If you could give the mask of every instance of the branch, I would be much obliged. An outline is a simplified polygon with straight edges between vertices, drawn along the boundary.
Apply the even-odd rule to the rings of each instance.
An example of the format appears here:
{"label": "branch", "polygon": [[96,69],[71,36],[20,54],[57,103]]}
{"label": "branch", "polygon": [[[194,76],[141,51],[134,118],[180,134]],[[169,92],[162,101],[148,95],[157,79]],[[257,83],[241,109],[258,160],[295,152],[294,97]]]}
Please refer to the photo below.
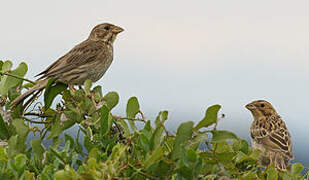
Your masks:
{"label": "branch", "polygon": [[22,116],[23,119],[31,123],[42,124],[49,124],[49,122],[41,121],[34,121],[24,116]]}
{"label": "branch", "polygon": [[36,83],[35,82],[30,80],[16,75],[10,74],[6,72],[0,72],[0,75],[5,75],[13,77],[19,79],[26,81],[35,85]]}
{"label": "branch", "polygon": [[159,179],[157,178],[142,171],[142,170],[135,167],[131,164],[128,162],[128,164],[126,164],[138,173],[146,177],[146,178],[153,179]]}
{"label": "branch", "polygon": [[43,118],[49,117],[53,117],[50,115],[44,115],[46,114],[36,113],[28,112],[23,115],[25,116],[35,116]]}
{"label": "branch", "polygon": [[146,120],[144,119],[139,119],[126,117],[114,116],[113,117],[114,119],[119,120],[126,120],[137,121],[146,122]]}

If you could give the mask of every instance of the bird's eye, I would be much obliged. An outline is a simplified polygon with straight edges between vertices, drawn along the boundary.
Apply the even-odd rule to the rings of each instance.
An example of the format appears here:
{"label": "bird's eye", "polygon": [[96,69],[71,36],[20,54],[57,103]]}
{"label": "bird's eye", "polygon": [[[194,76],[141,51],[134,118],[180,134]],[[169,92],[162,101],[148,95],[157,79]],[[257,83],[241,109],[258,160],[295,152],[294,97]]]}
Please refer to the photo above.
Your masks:
{"label": "bird's eye", "polygon": [[260,104],[260,107],[263,107],[261,108],[265,107],[265,104]]}
{"label": "bird's eye", "polygon": [[111,28],[109,26],[105,26],[104,28],[105,30],[109,30]]}

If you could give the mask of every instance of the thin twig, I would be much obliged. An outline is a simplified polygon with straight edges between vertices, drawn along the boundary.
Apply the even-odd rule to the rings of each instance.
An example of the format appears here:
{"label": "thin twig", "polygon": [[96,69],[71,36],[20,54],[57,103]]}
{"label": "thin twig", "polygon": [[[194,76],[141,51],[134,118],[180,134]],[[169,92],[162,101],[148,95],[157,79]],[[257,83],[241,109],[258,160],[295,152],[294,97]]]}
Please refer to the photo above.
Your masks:
{"label": "thin twig", "polygon": [[23,109],[24,109],[31,103],[32,103],[41,91],[42,90],[37,91],[27,102],[23,105]]}
{"label": "thin twig", "polygon": [[144,119],[145,121],[145,117],[142,111],[140,110],[139,109],[138,114],[139,112],[143,120]]}
{"label": "thin twig", "polygon": [[42,124],[49,124],[49,122],[41,121],[34,121],[24,116],[22,116],[23,119],[31,123]]}
{"label": "thin twig", "polygon": [[127,117],[113,116],[114,119],[119,120],[126,120],[137,121],[146,122],[146,120],[144,119],[131,118]]}
{"label": "thin twig", "polygon": [[6,72],[0,72],[0,75],[5,75],[13,77],[19,79],[26,81],[35,85],[36,83],[35,82],[30,80],[16,75],[10,74]]}
{"label": "thin twig", "polygon": [[49,117],[53,117],[50,115],[44,115],[46,114],[36,113],[28,112],[23,115],[25,116],[35,116],[43,118]]}
{"label": "thin twig", "polygon": [[153,176],[143,172],[139,169],[135,167],[129,163],[128,162],[128,166],[129,166],[133,169],[138,173],[148,178],[153,179],[159,179]]}

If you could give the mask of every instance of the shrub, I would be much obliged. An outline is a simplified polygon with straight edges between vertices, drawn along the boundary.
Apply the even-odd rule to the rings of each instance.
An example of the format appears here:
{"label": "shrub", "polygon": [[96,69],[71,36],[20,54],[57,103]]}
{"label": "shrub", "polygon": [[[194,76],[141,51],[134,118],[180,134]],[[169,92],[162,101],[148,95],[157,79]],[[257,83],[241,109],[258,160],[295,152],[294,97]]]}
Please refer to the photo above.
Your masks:
{"label": "shrub", "polygon": [[[305,169],[300,163],[291,164],[291,170],[283,172],[276,170],[273,165],[264,169],[258,165],[259,152],[252,150],[247,141],[238,137],[232,132],[217,129],[219,105],[213,105],[206,110],[205,116],[196,125],[191,121],[180,124],[176,133],[172,133],[167,130],[164,124],[168,117],[168,111],[160,111],[154,121],[147,120],[142,113],[137,97],[132,97],[128,100],[125,117],[113,115],[110,111],[118,104],[119,96],[115,91],[102,95],[101,85],[93,88],[90,81],[86,81],[83,89],[73,90],[67,90],[67,86],[50,80],[44,94],[44,105],[36,105],[35,98],[25,107],[19,105],[9,112],[11,101],[21,94],[21,90],[29,88],[36,83],[23,78],[27,71],[27,65],[23,62],[13,71],[11,61],[0,62],[1,73],[0,86],[1,101],[0,136],[3,146],[0,147],[0,179],[24,179],[28,180],[37,179],[45,180],[54,179],[64,180],[71,179],[85,179],[89,180],[110,179],[304,179],[309,176],[300,174]],[[59,94],[63,95],[61,101],[52,109],[53,99]],[[66,130],[75,125],[76,135],[66,134]],[[27,138],[31,134],[35,135],[27,144]],[[137,121],[142,123],[141,128],[136,126]],[[49,142],[50,146],[44,146],[45,142]]]}

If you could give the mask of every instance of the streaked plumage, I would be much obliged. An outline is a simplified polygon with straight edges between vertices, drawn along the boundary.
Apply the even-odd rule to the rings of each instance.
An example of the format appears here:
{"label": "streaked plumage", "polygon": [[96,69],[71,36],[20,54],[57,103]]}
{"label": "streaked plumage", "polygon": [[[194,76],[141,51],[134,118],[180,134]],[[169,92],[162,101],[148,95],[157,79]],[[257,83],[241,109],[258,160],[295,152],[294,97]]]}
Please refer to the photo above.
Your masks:
{"label": "streaked plumage", "polygon": [[292,146],[290,134],[284,122],[270,103],[266,101],[262,100],[258,100],[246,105],[246,108],[251,111],[254,118],[254,120],[250,128],[250,132],[252,140],[252,148],[261,150],[261,161],[262,165],[267,165],[272,162],[274,163],[276,168],[282,170],[286,170],[289,166],[289,162],[293,157],[292,150]]}
{"label": "streaked plumage", "polygon": [[41,77],[38,79],[42,81],[14,100],[11,104],[11,108],[13,108],[34,92],[44,89],[47,83],[50,78],[54,78],[57,82],[61,82],[70,85],[82,85],[85,80],[89,79],[94,82],[100,79],[105,73],[111,64],[113,59],[113,42],[115,41],[117,34],[123,31],[123,29],[117,26],[107,23],[103,23],[105,24],[100,24],[94,27],[89,36],[86,40],[77,45],[71,50],[51,65],[44,71],[40,73]]}

